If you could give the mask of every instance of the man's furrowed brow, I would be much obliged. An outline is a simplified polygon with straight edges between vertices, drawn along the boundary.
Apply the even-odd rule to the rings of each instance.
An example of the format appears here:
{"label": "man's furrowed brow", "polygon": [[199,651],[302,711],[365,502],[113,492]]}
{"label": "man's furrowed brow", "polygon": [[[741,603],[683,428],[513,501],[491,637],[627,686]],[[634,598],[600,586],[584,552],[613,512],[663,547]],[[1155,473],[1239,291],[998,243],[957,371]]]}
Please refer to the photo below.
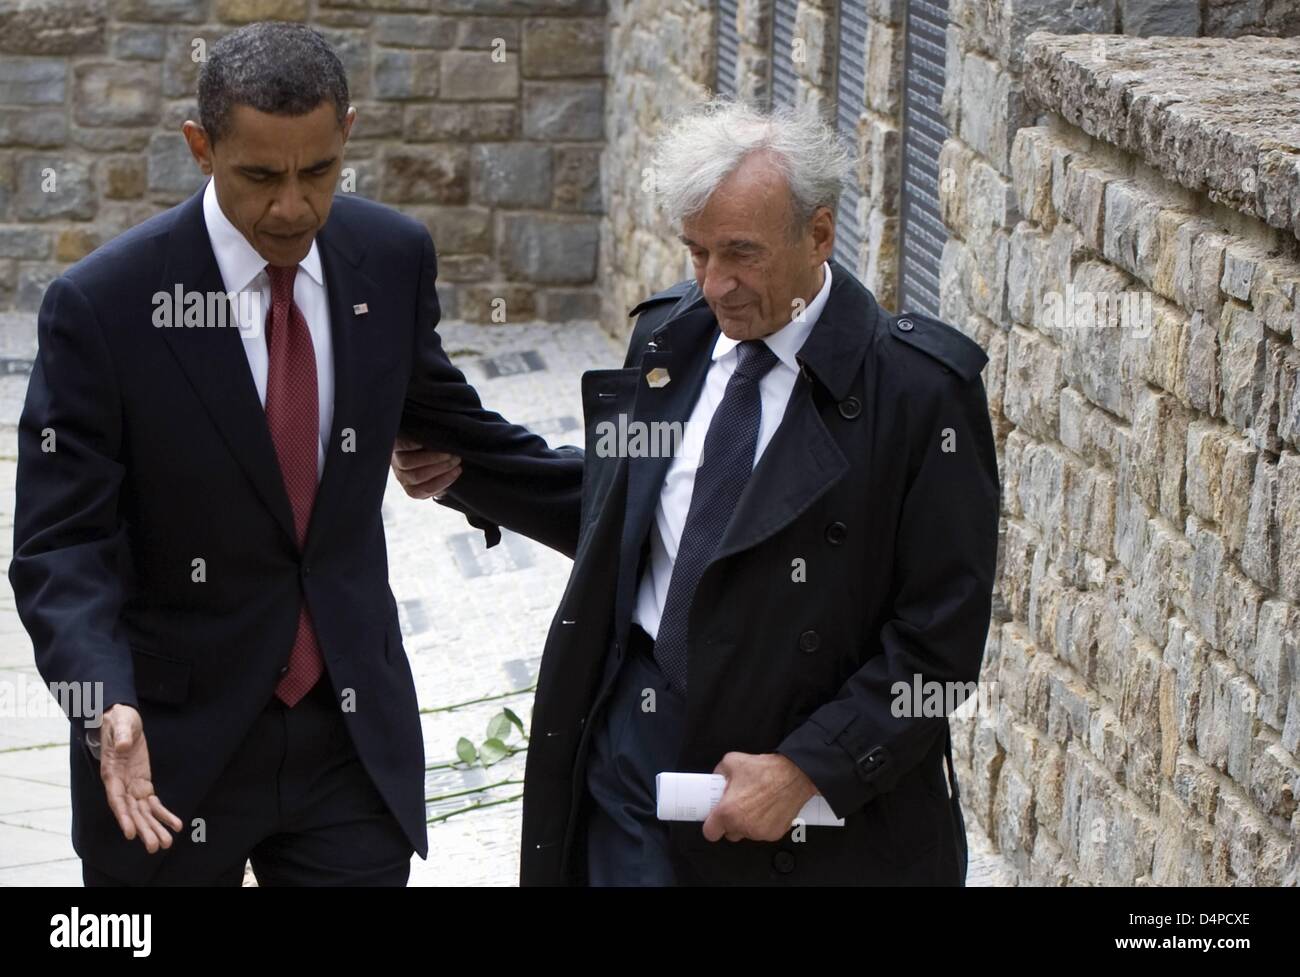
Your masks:
{"label": "man's furrowed brow", "polygon": [[[287,170],[252,164],[238,166],[240,170],[248,174],[258,176],[280,176]],[[309,171],[325,169],[332,165],[337,160],[337,156],[328,156],[302,167],[300,171]]]}
{"label": "man's furrowed brow", "polygon": [[[719,245],[719,249],[738,249],[765,250],[764,245],[757,241],[741,238],[723,240]],[[680,241],[689,247],[703,247],[684,235],[678,235]]]}

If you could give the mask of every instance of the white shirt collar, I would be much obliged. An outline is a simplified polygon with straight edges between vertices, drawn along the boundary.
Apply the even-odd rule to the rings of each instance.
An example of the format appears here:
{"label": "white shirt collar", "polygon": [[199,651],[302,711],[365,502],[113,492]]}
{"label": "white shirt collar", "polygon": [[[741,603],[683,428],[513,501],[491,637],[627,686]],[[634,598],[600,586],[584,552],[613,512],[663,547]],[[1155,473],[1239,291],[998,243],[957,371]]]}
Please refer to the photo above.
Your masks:
{"label": "white shirt collar", "polygon": [[[209,178],[203,197],[203,208],[205,221],[212,248],[227,292],[243,291],[265,268],[267,261],[261,257],[243,235],[224,214],[216,197],[215,179]],[[300,268],[319,285],[323,285],[323,277],[317,243],[314,239],[308,254],[300,263]]]}
{"label": "white shirt collar", "polygon": [[[799,366],[796,356],[818,320],[827,302],[831,285],[831,271],[828,262],[823,262],[823,282],[819,291],[812,301],[805,309],[801,320],[795,318],[774,333],[764,338],[771,351],[790,369],[798,372]],[[715,361],[728,353],[738,345],[738,341],[720,333],[713,349],[712,357]]]}

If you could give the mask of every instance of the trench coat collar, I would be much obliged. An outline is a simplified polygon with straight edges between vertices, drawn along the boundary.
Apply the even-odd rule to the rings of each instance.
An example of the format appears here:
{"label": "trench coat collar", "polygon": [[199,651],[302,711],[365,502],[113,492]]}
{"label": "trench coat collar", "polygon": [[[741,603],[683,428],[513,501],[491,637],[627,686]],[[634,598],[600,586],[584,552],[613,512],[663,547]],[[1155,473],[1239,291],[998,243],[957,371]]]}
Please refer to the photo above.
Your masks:
{"label": "trench coat collar", "polygon": [[859,372],[864,356],[876,333],[881,317],[881,310],[873,295],[852,276],[847,269],[832,258],[829,262],[832,276],[832,284],[826,305],[798,354],[799,361],[838,402],[848,395]]}

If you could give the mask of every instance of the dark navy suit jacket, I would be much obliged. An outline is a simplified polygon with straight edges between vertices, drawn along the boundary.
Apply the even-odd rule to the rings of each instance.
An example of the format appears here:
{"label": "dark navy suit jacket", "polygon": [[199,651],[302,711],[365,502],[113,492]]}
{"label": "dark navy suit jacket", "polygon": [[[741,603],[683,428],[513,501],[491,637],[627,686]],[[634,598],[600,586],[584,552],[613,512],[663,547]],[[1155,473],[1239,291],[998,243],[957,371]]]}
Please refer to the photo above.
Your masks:
{"label": "dark navy suit jacket", "polygon": [[[581,452],[549,449],[543,440],[487,410],[440,346],[435,246],[423,225],[370,201],[339,195],[317,239],[328,293],[335,367],[333,428],[305,545],[300,551],[274,448],[237,328],[155,327],[153,294],[224,289],[204,223],[201,192],[104,245],[50,284],[38,318],[39,348],[20,425],[14,552],[10,573],[19,613],[33,641],[38,668],[46,682],[103,682],[104,708],[124,702],[141,710],[157,795],[189,827],[203,798],[271,695],[293,642],[300,600],[306,599],[333,687],[354,690],[356,707],[344,719],[366,768],[418,853],[426,855],[422,738],[415,691],[388,579],[381,504],[398,429],[459,452],[466,462],[458,493],[473,500],[472,522],[496,539],[500,523],[572,554],[580,502]],[[147,880],[163,858],[124,838],[111,815],[82,722],[72,722],[73,845],[84,860],[123,880]]]}

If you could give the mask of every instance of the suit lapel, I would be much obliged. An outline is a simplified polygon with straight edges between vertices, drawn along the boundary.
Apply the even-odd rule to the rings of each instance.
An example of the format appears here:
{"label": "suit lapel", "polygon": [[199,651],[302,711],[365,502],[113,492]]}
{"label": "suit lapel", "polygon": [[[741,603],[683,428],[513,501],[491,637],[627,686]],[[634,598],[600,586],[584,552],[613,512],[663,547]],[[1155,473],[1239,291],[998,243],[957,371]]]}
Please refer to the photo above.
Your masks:
{"label": "suit lapel", "polygon": [[352,307],[364,302],[373,304],[380,293],[375,285],[359,268],[363,254],[352,235],[340,233],[335,220],[336,209],[316,237],[328,299],[334,370],[334,394],[331,430],[325,446],[325,464],[315,500],[304,549],[308,548],[323,529],[340,500],[347,481],[343,456],[342,428],[356,425],[354,408],[358,395],[357,331],[370,327],[369,316],[357,316]]}
{"label": "suit lapel", "polygon": [[[263,408],[254,383],[238,328],[181,328],[173,327],[160,330],[223,439],[290,540],[296,542],[292,513]],[[201,189],[184,204],[169,238],[168,261],[160,283],[160,290],[171,295],[178,284],[183,292],[197,292],[203,295],[226,290],[204,223]]]}

